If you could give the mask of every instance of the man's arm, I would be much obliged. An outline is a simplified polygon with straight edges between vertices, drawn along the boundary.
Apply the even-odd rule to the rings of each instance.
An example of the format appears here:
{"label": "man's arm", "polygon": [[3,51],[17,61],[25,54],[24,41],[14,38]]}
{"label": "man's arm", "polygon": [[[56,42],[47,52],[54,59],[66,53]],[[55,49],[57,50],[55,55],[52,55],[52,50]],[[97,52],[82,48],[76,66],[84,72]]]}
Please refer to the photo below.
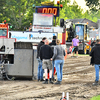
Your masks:
{"label": "man's arm", "polygon": [[72,48],[73,46],[73,40],[72,42]]}
{"label": "man's arm", "polygon": [[57,50],[54,46],[54,51],[52,59],[54,60],[57,54]]}
{"label": "man's arm", "polygon": [[40,53],[39,51],[40,55],[40,59],[42,60],[42,46],[40,49]]}
{"label": "man's arm", "polygon": [[39,44],[37,47],[37,58],[39,58]]}
{"label": "man's arm", "polygon": [[94,48],[96,47],[93,47],[89,55],[92,56],[93,56]]}
{"label": "man's arm", "polygon": [[66,53],[64,49],[63,50],[64,57],[66,54]]}
{"label": "man's arm", "polygon": [[51,47],[50,48],[50,57],[51,59],[53,55],[53,51]]}
{"label": "man's arm", "polygon": [[78,47],[79,45],[79,38],[78,40]]}

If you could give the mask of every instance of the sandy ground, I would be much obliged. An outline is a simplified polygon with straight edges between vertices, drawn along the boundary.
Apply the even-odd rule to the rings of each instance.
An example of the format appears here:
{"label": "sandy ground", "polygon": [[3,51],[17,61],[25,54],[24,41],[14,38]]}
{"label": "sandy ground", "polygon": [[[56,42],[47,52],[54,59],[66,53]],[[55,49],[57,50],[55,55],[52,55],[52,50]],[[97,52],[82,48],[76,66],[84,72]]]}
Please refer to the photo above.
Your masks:
{"label": "sandy ground", "polygon": [[[92,86],[93,81],[94,83],[95,77],[95,73],[94,66],[91,66],[90,63],[90,57],[85,55],[86,56],[80,56],[77,58],[71,58],[71,57],[69,54],[65,62],[63,69],[63,80],[61,85],[47,84],[42,84],[42,82],[38,82],[37,80],[31,81],[33,80],[16,80],[12,81],[4,80],[0,80],[0,100],[60,100],[60,99],[62,96],[62,92],[66,92],[65,93],[69,92],[69,100],[90,100],[91,97],[95,96],[100,95],[100,85],[98,86]],[[56,78],[56,75],[55,76]]]}

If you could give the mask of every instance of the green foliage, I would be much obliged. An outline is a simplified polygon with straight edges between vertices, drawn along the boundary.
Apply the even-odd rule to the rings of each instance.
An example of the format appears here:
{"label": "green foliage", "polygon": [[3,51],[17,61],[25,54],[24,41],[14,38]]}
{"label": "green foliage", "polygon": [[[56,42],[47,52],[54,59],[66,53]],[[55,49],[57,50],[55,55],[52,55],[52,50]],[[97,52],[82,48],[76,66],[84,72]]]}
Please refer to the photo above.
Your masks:
{"label": "green foliage", "polygon": [[[33,5],[32,0],[26,0],[28,1],[24,0],[8,0],[10,1],[7,0],[7,1],[6,5],[8,9],[5,10],[7,10],[6,13],[8,14],[8,18],[10,18],[10,23],[12,23],[14,29],[15,28],[17,30],[21,29],[20,30],[24,29],[26,23],[26,21],[28,25],[30,23],[30,19],[29,21],[27,17],[29,14],[30,9],[32,13],[33,12],[32,9],[32,3]],[[32,19],[32,14],[31,12],[30,18]]]}
{"label": "green foliage", "polygon": [[[1,23],[4,19],[4,16],[6,16],[5,9],[6,9],[5,2],[6,4],[5,0],[0,0],[0,21]],[[2,21],[2,19],[3,19],[3,20]]]}
{"label": "green foliage", "polygon": [[[49,0],[0,0],[0,23],[5,20],[7,20],[7,23],[11,23],[12,27],[12,30],[24,30],[24,29],[29,27],[33,20],[33,14],[35,11],[35,9],[33,9],[33,4],[35,4],[35,6],[41,6],[41,2],[47,1],[51,1]],[[60,0],[60,4],[63,4],[63,8],[61,9],[60,10],[60,16],[56,18],[56,25],[59,25],[60,19],[63,18],[64,20],[69,19],[73,19],[78,18],[76,19],[82,18],[86,18],[95,22],[97,22],[97,21],[100,17],[100,13],[99,9],[97,12],[97,8],[100,4],[99,5],[99,0],[84,0],[87,1],[87,5],[91,8],[93,9],[90,11],[87,10],[84,14],[83,12],[83,8],[82,10],[81,8],[74,0],[73,5],[70,5],[70,1],[72,0]],[[55,17],[54,19],[54,26],[55,24]],[[56,4],[55,6],[57,6]]]}
{"label": "green foliage", "polygon": [[[59,1],[63,4],[63,7],[61,11],[60,9],[60,16],[59,21],[60,23],[60,19],[63,18],[65,19],[63,20],[69,19],[73,19],[78,18],[76,19],[82,18],[82,13],[83,9],[81,9],[81,6],[80,8],[76,2],[74,0],[73,5],[68,5],[70,2],[70,0],[61,0],[63,1]],[[59,24],[58,22],[57,24]]]}
{"label": "green foliage", "polygon": [[86,2],[86,4],[91,10],[96,11],[99,9],[100,9],[100,0],[85,0]]}

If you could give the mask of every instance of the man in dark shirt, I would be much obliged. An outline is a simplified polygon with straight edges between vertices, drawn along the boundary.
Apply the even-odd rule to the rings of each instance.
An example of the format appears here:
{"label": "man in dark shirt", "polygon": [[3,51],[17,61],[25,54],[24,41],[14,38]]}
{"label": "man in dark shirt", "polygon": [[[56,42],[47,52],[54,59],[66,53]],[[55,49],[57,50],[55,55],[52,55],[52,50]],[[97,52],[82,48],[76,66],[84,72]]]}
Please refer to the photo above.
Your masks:
{"label": "man in dark shirt", "polygon": [[100,61],[100,39],[97,39],[96,42],[95,46],[93,47],[90,53],[90,56],[92,56],[94,61],[93,60],[95,68],[95,72],[96,78],[94,83],[92,84],[94,85],[98,85],[99,79],[99,75]]}
{"label": "man in dark shirt", "polygon": [[46,38],[47,37],[42,38],[42,42],[41,40],[37,47],[37,54],[38,66],[38,77],[37,75],[38,79],[38,81],[41,80],[39,81],[43,81],[43,71],[44,73],[42,66],[42,60],[40,58],[40,49],[43,44],[44,46],[44,42]]}
{"label": "man in dark shirt", "polygon": [[55,36],[53,36],[52,42],[48,44],[51,46],[55,45],[54,46],[56,45],[56,41],[57,37]]}
{"label": "man in dark shirt", "polygon": [[[57,37],[55,36],[53,36],[52,42],[48,44],[51,46],[51,47],[54,53],[54,48],[56,45],[56,41]],[[54,81],[55,80],[54,77],[54,59],[52,62],[53,69],[52,67],[52,80]]]}
{"label": "man in dark shirt", "polygon": [[49,45],[49,42],[46,38],[45,43],[45,45],[41,46],[40,53],[40,58],[43,62],[43,67],[45,74],[45,82],[44,80],[43,84],[48,84],[47,73],[47,69],[49,69],[50,74],[50,78],[49,83],[53,84],[52,79],[51,81],[52,75],[52,61],[50,59],[52,58],[53,54],[52,49]]}

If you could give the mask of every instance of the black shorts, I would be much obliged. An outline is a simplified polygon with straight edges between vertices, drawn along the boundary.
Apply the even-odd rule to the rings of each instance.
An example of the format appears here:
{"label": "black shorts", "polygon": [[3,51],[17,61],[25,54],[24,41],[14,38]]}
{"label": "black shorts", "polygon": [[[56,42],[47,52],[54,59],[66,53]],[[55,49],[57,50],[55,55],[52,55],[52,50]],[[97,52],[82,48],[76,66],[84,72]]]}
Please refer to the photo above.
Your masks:
{"label": "black shorts", "polygon": [[73,52],[79,51],[78,50],[78,46],[74,46],[74,51]]}

